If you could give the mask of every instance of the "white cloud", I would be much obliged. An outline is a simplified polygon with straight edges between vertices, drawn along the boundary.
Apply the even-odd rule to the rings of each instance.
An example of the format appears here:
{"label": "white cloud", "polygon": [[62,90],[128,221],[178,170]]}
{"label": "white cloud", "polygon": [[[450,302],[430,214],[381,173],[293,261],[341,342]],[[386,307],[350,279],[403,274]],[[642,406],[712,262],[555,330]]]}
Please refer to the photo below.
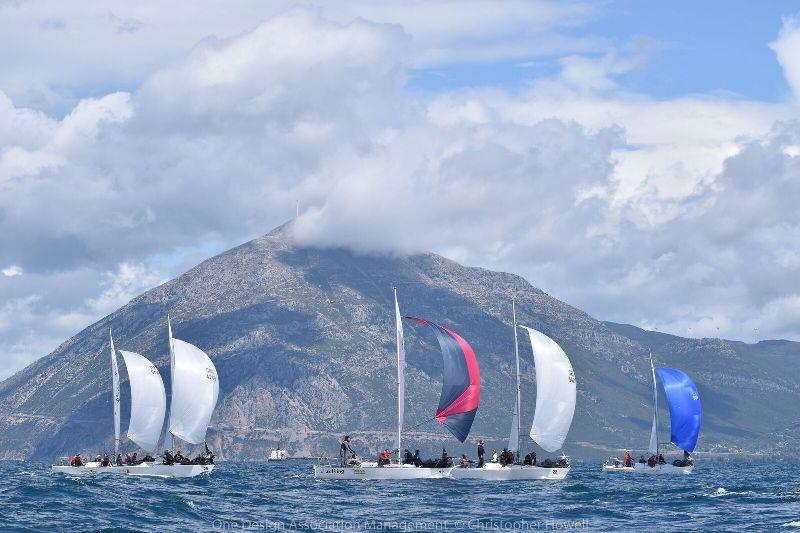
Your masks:
{"label": "white cloud", "polygon": [[[441,14],[432,21],[392,4],[355,3],[334,16],[325,8],[288,10],[255,24],[260,8],[248,3],[235,21],[223,19],[216,36],[200,40],[213,25],[205,12],[196,26],[176,30],[177,45],[152,37],[178,19],[170,7],[159,24],[146,8],[113,9],[114,18],[81,8],[59,25],[52,20],[40,31],[73,32],[73,24],[117,35],[91,60],[99,61],[141,31],[147,47],[162,48],[168,61],[143,61],[126,89],[81,99],[58,116],[16,104],[0,91],[0,264],[18,266],[26,275],[0,278],[0,348],[15,368],[187,265],[170,257],[199,255],[256,235],[293,216],[295,199],[304,207],[296,229],[302,242],[385,252],[439,251],[464,262],[521,273],[535,285],[598,316],[682,333],[753,337],[800,337],[794,317],[798,296],[792,288],[800,268],[797,219],[800,131],[796,107],[706,94],[662,100],[626,91],[618,77],[643,61],[622,51],[577,56],[575,41],[565,48],[561,71],[515,92],[480,88],[420,96],[404,88],[410,68],[442,57],[479,57],[457,45],[466,39],[496,44],[492,57],[515,57],[513,47],[467,12],[456,32]],[[591,15],[581,4],[542,4],[542,11],[521,13],[523,4],[508,3],[486,17],[506,29],[528,24],[531,36],[555,33]],[[374,21],[349,17],[348,9],[371,11]],[[0,63],[16,64],[0,51]],[[440,5],[449,14],[454,4]]]}
{"label": "white cloud", "polygon": [[8,277],[12,277],[22,275],[23,271],[20,267],[14,265],[10,265],[0,271],[4,276]]}
{"label": "white cloud", "polygon": [[[155,71],[181,61],[202,39],[229,39],[249,32],[261,22],[281,14],[299,3],[294,0],[232,0],[222,3],[205,0],[189,2],[130,2],[114,0],[101,3],[41,0],[36,2],[0,2],[0,30],[4,45],[0,50],[0,88],[21,106],[67,113],[85,95],[101,95],[107,86],[120,90],[134,90]],[[591,51],[610,47],[605,40],[586,36],[575,37],[570,30],[598,15],[598,8],[591,3],[578,1],[516,0],[497,2],[489,0],[438,0],[425,2],[350,0],[333,3],[320,0],[302,2],[329,20],[344,24],[360,18],[401,26],[414,37],[406,54],[409,65],[428,66],[454,62],[476,62]],[[325,54],[325,46],[319,46],[315,51]]]}
{"label": "white cloud", "polygon": [[800,98],[800,18],[797,16],[791,16],[784,19],[778,38],[769,45],[775,53],[796,99]]}

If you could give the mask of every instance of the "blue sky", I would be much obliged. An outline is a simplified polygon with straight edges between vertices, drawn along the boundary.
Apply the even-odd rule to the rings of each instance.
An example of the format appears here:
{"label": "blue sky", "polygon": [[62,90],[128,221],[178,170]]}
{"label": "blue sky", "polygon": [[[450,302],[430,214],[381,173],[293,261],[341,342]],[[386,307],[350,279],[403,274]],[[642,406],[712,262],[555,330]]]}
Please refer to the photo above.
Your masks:
{"label": "blue sky", "polygon": [[177,275],[208,256],[266,232],[294,215],[296,200],[302,206],[295,237],[308,246],[344,246],[368,253],[437,252],[466,264],[519,273],[539,288],[599,318],[690,336],[720,336],[750,341],[766,338],[800,339],[800,243],[789,237],[800,233],[800,21],[800,4],[788,2],[553,2],[546,0],[472,0],[303,2],[257,0],[93,3],[43,0],[0,3],[0,337],[5,376],[52,350],[57,344],[147,289]]}
{"label": "blue sky", "polygon": [[[669,98],[695,93],[729,92],[747,98],[775,102],[786,100],[789,90],[782,72],[768,43],[775,39],[781,27],[783,17],[794,15],[800,10],[800,3],[789,1],[756,2],[741,0],[697,2],[645,2],[628,0],[598,3],[603,7],[585,23],[566,32],[576,37],[592,34],[604,38],[611,46],[642,50],[645,59],[641,67],[620,77],[619,81],[628,89],[660,98]],[[532,77],[552,74],[558,70],[558,53],[543,57],[539,56],[492,62],[466,62],[413,71],[409,87],[429,91],[435,91],[475,86],[494,85],[515,89],[528,83]]]}

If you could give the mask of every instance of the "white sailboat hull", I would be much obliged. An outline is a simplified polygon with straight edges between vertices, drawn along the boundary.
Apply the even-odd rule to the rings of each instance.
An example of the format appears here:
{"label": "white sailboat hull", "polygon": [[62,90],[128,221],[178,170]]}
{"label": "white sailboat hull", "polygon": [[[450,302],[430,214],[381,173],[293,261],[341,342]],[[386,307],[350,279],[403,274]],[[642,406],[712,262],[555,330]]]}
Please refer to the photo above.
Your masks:
{"label": "white sailboat hull", "polygon": [[563,480],[569,473],[570,467],[556,467],[548,468],[540,466],[522,465],[515,465],[501,466],[495,463],[487,463],[484,467],[478,468],[465,468],[457,467],[452,469],[450,477],[454,479],[478,479],[492,481],[517,480]]}
{"label": "white sailboat hull", "polygon": [[603,472],[610,472],[621,473],[623,472],[651,474],[690,474],[693,470],[693,465],[682,467],[675,466],[671,464],[657,465],[651,467],[646,464],[639,463],[635,463],[630,468],[623,465],[605,464],[603,466]]}
{"label": "white sailboat hull", "polygon": [[151,463],[144,463],[133,466],[110,466],[106,467],[98,466],[94,463],[88,463],[87,465],[78,467],[73,466],[55,465],[51,467],[51,473],[57,473],[80,476],[89,475],[122,475],[171,478],[188,478],[210,473],[214,468],[214,464],[200,465],[170,465]]}
{"label": "white sailboat hull", "polygon": [[346,467],[326,465],[314,465],[314,475],[316,479],[326,479],[349,480],[362,479],[379,480],[437,479],[447,478],[453,467],[439,468],[431,468],[419,467],[409,464],[401,465],[393,464],[380,467],[374,464]]}

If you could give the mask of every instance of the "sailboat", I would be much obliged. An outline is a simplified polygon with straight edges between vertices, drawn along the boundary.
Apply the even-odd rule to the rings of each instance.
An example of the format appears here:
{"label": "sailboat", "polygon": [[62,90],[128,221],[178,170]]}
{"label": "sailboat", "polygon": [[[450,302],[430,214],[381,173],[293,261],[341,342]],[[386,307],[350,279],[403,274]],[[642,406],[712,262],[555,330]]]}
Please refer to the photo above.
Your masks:
{"label": "sailboat", "polygon": [[[572,423],[576,401],[576,379],[571,363],[562,348],[548,336],[532,328],[520,326],[528,332],[533,352],[536,371],[537,394],[533,421],[529,437],[547,451],[554,452],[561,448]],[[564,479],[570,471],[569,459],[564,456],[549,466],[520,464],[518,459],[514,464],[504,466],[496,462],[485,462],[481,468],[453,468],[450,476],[455,479],[514,480],[533,480],[540,479],[555,480]],[[508,448],[519,459],[522,435],[520,431],[521,403],[520,365],[515,304],[512,300],[512,310],[515,346],[516,390],[516,401],[512,419]]]}
{"label": "sailboat", "polygon": [[[168,430],[172,434],[174,451],[176,437],[190,444],[204,443],[209,422],[217,401],[219,390],[217,372],[210,358],[200,349],[189,343],[172,337],[171,323],[168,316],[168,327],[171,362],[172,394]],[[161,436],[166,413],[166,396],[163,381],[156,367],[145,357],[137,353],[119,350],[128,371],[131,394],[131,412],[127,438],[143,450],[155,456]],[[116,466],[112,458],[112,466],[104,467],[95,461],[89,462],[82,466],[54,465],[50,472],[72,474],[120,474],[140,476],[179,477],[192,477],[213,471],[214,464],[165,464],[160,460],[148,461],[135,465]],[[117,355],[112,335],[109,331],[111,356],[115,441],[114,457],[118,457],[121,438],[120,403],[121,399]]]}
{"label": "sailboat", "polygon": [[404,417],[405,395],[405,357],[403,319],[431,328],[435,332],[443,357],[443,382],[439,405],[433,418],[443,425],[461,442],[465,441],[471,428],[480,400],[480,378],[478,365],[474,352],[466,340],[448,328],[421,318],[401,315],[395,287],[394,292],[398,381],[398,424],[395,444],[398,455],[396,462],[378,466],[376,462],[361,462],[357,464],[342,464],[314,465],[314,476],[319,479],[388,479],[397,480],[414,479],[447,478],[453,466],[427,467],[403,462],[400,451]]}
{"label": "sailboat", "polygon": [[[650,358],[653,387],[653,417],[648,452],[655,461],[641,462],[632,461],[630,467],[618,458],[609,459],[603,466],[605,472],[631,472],[669,474],[691,474],[695,463],[689,453],[695,449],[700,430],[702,418],[700,397],[696,386],[688,375],[679,370],[654,366],[652,352]],[[660,377],[669,406],[671,429],[671,443],[684,450],[684,458],[668,463],[658,461],[660,455],[658,404],[658,390],[656,374]]]}

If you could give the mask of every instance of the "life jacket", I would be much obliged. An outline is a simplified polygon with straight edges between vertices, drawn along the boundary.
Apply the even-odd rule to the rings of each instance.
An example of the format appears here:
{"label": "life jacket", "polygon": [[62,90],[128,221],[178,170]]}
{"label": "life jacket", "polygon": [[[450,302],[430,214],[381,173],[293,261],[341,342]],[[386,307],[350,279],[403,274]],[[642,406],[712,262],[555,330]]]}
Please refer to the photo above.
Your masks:
{"label": "life jacket", "polygon": [[380,458],[384,460],[388,460],[389,458],[389,453],[385,451],[380,453]]}
{"label": "life jacket", "polygon": [[70,463],[71,466],[77,466],[77,456],[75,456],[71,458]]}
{"label": "life jacket", "polygon": [[648,460],[647,463],[649,467],[653,467],[657,464],[656,463],[655,457],[651,456]]}

